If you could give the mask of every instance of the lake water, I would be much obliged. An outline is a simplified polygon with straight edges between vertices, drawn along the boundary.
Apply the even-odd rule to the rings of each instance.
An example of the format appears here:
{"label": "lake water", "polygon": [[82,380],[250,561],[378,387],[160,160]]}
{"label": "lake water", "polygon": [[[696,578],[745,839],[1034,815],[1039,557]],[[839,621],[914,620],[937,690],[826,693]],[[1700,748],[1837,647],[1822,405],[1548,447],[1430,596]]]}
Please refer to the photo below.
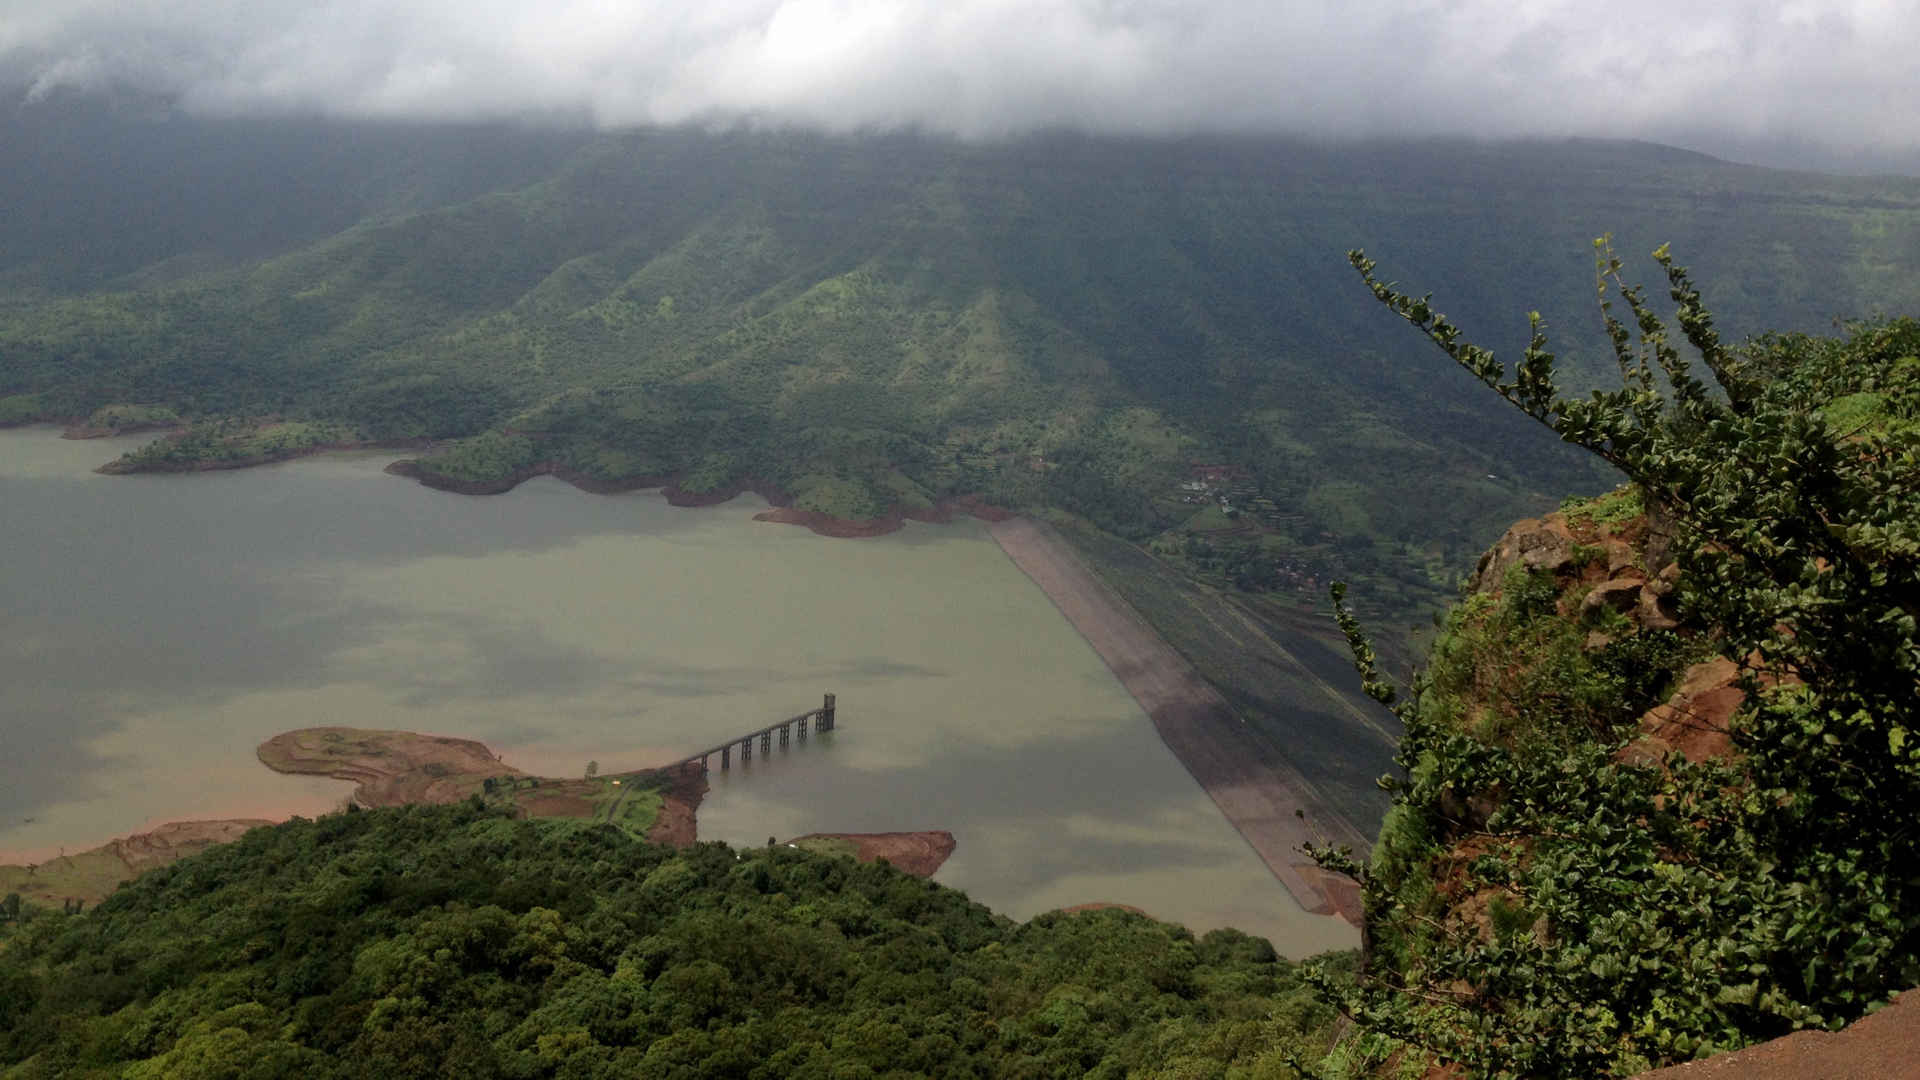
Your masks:
{"label": "lake water", "polygon": [[653,493],[596,497],[544,477],[486,499],[436,492],[380,471],[393,454],[334,455],[239,472],[106,478],[89,471],[137,440],[68,441],[38,427],[0,433],[0,862],[82,848],[168,820],[322,812],[340,804],[348,784],[271,774],[252,755],[257,743],[288,728],[333,724],[424,731],[482,739],[518,767],[555,776],[653,765],[816,706],[823,691],[839,694],[839,731],[745,767],[718,773],[699,815],[700,837],[750,845],[813,831],[952,830],[959,848],[936,878],[1017,919],[1088,900],[1127,903],[1201,931],[1228,924],[1265,935],[1292,956],[1356,943],[1351,927],[1300,910],[1157,738],[1148,720],[1087,645],[976,524],[914,525],[886,538],[840,541],[750,519],[764,504],[748,496],[716,508],[676,509]]}

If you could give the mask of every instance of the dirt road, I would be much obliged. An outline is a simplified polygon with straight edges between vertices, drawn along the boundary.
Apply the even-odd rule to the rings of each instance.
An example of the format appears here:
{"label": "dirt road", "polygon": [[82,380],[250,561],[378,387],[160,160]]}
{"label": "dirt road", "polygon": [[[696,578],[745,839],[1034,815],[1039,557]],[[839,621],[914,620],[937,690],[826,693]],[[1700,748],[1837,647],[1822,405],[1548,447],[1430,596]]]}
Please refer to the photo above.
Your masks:
{"label": "dirt road", "polygon": [[1364,852],[1370,840],[1341,816],[1330,811],[1311,783],[1236,716],[1227,702],[1117,594],[1082,563],[1065,540],[1044,524],[1025,517],[989,524],[990,532],[1010,558],[1037,584],[1086,639],[1150,717],[1162,739],[1296,900],[1307,910],[1358,918],[1351,897],[1329,883],[1299,849],[1306,842],[1346,844]]}

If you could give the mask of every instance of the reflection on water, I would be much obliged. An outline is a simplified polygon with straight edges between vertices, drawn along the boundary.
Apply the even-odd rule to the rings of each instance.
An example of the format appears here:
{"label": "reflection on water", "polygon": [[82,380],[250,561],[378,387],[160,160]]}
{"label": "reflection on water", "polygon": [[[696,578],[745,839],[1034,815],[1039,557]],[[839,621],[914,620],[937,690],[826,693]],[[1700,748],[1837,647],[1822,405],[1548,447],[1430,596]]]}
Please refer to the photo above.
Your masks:
{"label": "reflection on water", "polygon": [[840,731],[716,776],[700,818],[701,837],[747,845],[812,831],[952,830],[960,846],[938,878],[1017,918],[1091,899],[1128,903],[1201,929],[1229,924],[1266,934],[1290,954],[1353,943],[1345,925],[1300,911],[1161,744],[1146,719],[1089,648],[974,523],[918,527],[871,541],[824,540],[798,528],[752,523],[753,498],[702,510],[673,509],[655,495],[590,496],[546,478],[490,499],[436,493],[380,472],[388,455],[340,455],[233,473],[110,479],[86,471],[119,451],[112,443],[62,441],[42,429],[0,433],[0,680],[7,687],[0,778],[0,851],[76,849],[163,819],[320,811],[342,797],[344,784],[273,776],[252,759],[252,746],[283,729],[322,724],[401,728],[481,738],[524,769],[570,775],[596,759],[605,772],[659,762],[815,706],[824,690],[840,694]]}

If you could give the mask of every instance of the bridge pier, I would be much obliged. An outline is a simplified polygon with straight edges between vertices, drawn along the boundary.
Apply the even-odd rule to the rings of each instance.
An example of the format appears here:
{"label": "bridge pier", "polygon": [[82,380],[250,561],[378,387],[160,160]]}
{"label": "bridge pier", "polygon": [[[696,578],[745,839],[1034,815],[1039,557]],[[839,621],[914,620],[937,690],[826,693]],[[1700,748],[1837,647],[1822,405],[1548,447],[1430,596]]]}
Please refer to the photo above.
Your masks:
{"label": "bridge pier", "polygon": [[824,695],[821,707],[733,738],[722,744],[685,758],[666,768],[675,769],[697,764],[703,772],[711,771],[713,754],[719,754],[719,769],[726,770],[732,766],[733,751],[737,748],[743,767],[751,764],[755,750],[754,743],[757,738],[761,757],[771,756],[777,731],[780,750],[787,751],[796,740],[804,744],[810,734],[828,733],[835,729],[835,694],[829,693]]}

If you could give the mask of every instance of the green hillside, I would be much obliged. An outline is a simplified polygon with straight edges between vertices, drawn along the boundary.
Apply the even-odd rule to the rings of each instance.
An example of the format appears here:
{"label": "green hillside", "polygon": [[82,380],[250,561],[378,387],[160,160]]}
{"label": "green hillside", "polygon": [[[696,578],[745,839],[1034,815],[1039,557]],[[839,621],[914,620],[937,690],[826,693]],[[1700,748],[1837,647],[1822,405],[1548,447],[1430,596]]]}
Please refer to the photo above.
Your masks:
{"label": "green hillside", "polygon": [[[325,423],[328,437],[457,439],[423,466],[452,484],[485,487],[541,461],[605,482],[674,478],[695,492],[755,484],[837,517],[866,518],[958,493],[1072,511],[1206,577],[1259,591],[1346,576],[1380,610],[1431,608],[1493,528],[1570,490],[1596,490],[1610,482],[1590,465],[1405,356],[1347,280],[1339,255],[1358,241],[1420,279],[1450,281],[1456,317],[1497,345],[1525,333],[1509,313],[1526,305],[1575,328],[1592,323],[1586,240],[1611,229],[1629,251],[1669,239],[1693,256],[1729,330],[1824,328],[1833,317],[1912,308],[1920,294],[1920,182],[1804,176],[1747,168],[1657,146],[1590,142],[1327,144],[1272,140],[1043,138],[979,146],[924,139],[650,132],[604,137],[572,150],[550,140],[542,179],[514,184],[539,155],[499,135],[494,193],[379,217],[242,267],[119,291],[16,289],[0,313],[0,418],[83,418],[106,406],[163,406],[202,423],[273,418]],[[196,457],[241,457],[263,437],[228,423],[147,455],[147,466],[177,467]],[[422,151],[399,170],[408,199],[445,189],[449,163]],[[1234,467],[1201,492],[1182,488],[1196,463]],[[11,250],[14,271],[46,253],[25,236]]]}
{"label": "green hillside", "polygon": [[[1364,865],[1336,851],[1321,857],[1363,880],[1370,951],[1362,979],[1334,995],[1387,1054],[1450,1063],[1472,1077],[1616,1077],[1809,1029],[1835,1029],[1920,983],[1920,884],[1911,853],[1920,822],[1920,452],[1920,323],[1903,318],[1856,324],[1833,338],[1778,334],[1742,347],[1723,342],[1685,271],[1657,252],[1675,307],[1651,303],[1603,249],[1620,384],[1595,395],[1563,395],[1545,337],[1513,364],[1496,362],[1428,306],[1373,277],[1375,264],[1356,251],[1351,258],[1376,296],[1500,398],[1623,471],[1633,483],[1600,500],[1571,500],[1554,516],[1517,523],[1487,555],[1397,712],[1404,724],[1392,808]],[[1355,620],[1340,615],[1371,694],[1393,703]]]}
{"label": "green hillside", "polygon": [[740,852],[712,843],[678,851],[642,842],[609,825],[505,819],[500,811],[465,804],[343,814],[252,831],[241,840],[147,875],[78,917],[31,910],[26,921],[0,921],[0,1077],[683,1077],[1128,1076],[1141,1069],[1182,1076],[1284,1076],[1287,1055],[1323,1053],[1331,1018],[1266,942],[1224,929],[1202,937],[1122,910],[1046,915],[1018,925],[945,888],[887,868],[782,847]]}

